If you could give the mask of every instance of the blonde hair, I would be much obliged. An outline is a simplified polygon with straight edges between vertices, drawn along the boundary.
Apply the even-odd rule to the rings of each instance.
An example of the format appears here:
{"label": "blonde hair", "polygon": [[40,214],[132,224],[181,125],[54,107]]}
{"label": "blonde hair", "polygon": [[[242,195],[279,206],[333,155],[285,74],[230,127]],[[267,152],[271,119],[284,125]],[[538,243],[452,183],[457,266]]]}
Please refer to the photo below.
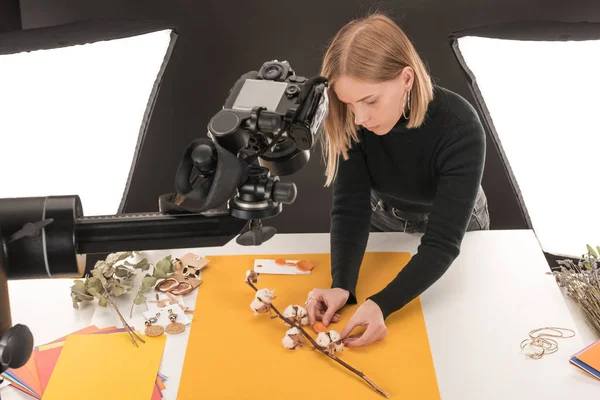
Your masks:
{"label": "blonde hair", "polygon": [[422,60],[408,37],[392,19],[378,12],[369,16],[353,20],[341,28],[331,42],[325,54],[320,75],[329,80],[329,112],[324,124],[324,134],[321,134],[323,155],[326,160],[326,181],[325,186],[329,186],[334,180],[337,174],[339,157],[348,160],[348,151],[353,141],[358,142],[357,127],[347,106],[339,100],[332,89],[337,79],[343,75],[374,82],[391,80],[397,77],[406,66],[410,66],[414,71],[414,79],[410,99],[410,109],[407,128],[417,128],[423,123],[429,103],[433,98],[433,91],[431,79]]}

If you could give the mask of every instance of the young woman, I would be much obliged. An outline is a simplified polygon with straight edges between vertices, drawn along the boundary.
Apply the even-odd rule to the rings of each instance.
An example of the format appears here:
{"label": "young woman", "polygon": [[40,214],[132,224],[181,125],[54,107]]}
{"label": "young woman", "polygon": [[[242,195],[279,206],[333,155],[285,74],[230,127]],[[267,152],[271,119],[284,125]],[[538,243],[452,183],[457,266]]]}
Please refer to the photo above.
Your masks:
{"label": "young woman", "polygon": [[[419,55],[403,31],[389,18],[379,13],[349,22],[337,33],[325,54],[321,74],[329,80],[330,111],[325,124],[323,147],[327,158],[326,186],[333,184],[333,203],[331,213],[331,244],[332,284],[330,288],[318,288],[310,291],[306,304],[311,324],[320,319],[326,325],[339,319],[338,310],[346,304],[357,304],[356,287],[360,268],[370,231],[423,232],[418,252],[394,279],[379,292],[370,294],[340,333],[347,346],[367,345],[387,336],[386,318],[421,294],[442,276],[458,255],[465,231],[489,229],[489,217],[486,197],[481,187],[485,156],[485,133],[476,111],[465,99],[451,91],[433,84]],[[348,335],[357,326],[367,326],[359,338]]]}

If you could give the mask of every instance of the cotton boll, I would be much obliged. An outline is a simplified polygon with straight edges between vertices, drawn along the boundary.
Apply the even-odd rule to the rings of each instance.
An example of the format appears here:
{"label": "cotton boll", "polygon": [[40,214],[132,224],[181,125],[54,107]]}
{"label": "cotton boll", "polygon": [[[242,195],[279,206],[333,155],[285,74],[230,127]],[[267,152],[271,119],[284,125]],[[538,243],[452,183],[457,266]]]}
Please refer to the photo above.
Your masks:
{"label": "cotton boll", "polygon": [[297,328],[293,327],[287,331],[282,341],[283,346],[289,349],[293,349],[294,350],[299,348],[303,343],[303,337],[301,331]]}
{"label": "cotton boll", "polygon": [[318,345],[324,349],[328,354],[332,355],[336,352],[343,351],[343,345],[340,334],[336,330],[331,330],[327,332],[319,332],[316,341]]}
{"label": "cotton boll", "polygon": [[[286,307],[282,315],[287,319],[289,319],[292,323],[304,325],[308,325],[308,317],[306,309],[298,305],[290,305]],[[290,326],[290,324],[283,322],[288,326]]]}
{"label": "cotton boll", "polygon": [[302,338],[302,334],[300,330],[298,328],[294,327],[291,328],[286,331],[286,335],[292,336],[296,336],[300,338]]}
{"label": "cotton boll", "polygon": [[[283,314],[284,318],[288,319],[289,321],[293,322],[295,321],[296,311],[294,307],[295,306],[289,305],[284,309]],[[283,323],[287,326],[291,326],[291,325],[285,322]]]}
{"label": "cotton boll", "polygon": [[269,308],[269,304],[266,304],[259,300],[260,299],[255,298],[250,305],[250,307],[253,311],[255,316],[261,313],[265,313],[269,311],[270,307]]}
{"label": "cotton boll", "polygon": [[332,342],[335,342],[340,341],[341,338],[340,333],[339,333],[335,330],[329,330],[329,336]]}
{"label": "cotton boll", "polygon": [[253,270],[247,270],[246,273],[246,281],[249,282],[253,283],[257,283],[257,282],[259,278],[259,274],[257,273]]}
{"label": "cotton boll", "polygon": [[276,299],[276,297],[274,294],[274,290],[271,290],[264,288],[263,289],[259,289],[256,293],[255,297],[264,303],[269,304],[271,304],[272,300]]}
{"label": "cotton boll", "polygon": [[335,351],[339,352],[343,351],[343,347],[344,347],[343,343],[341,340],[341,334],[334,330],[329,330],[329,335],[333,344],[335,348]]}
{"label": "cotton boll", "polygon": [[295,345],[294,340],[290,337],[286,335],[286,336],[283,337],[282,342],[283,347],[287,348],[288,349],[294,349]]}
{"label": "cotton boll", "polygon": [[316,342],[320,347],[327,347],[331,342],[330,338],[329,337],[326,332],[320,332],[317,337]]}

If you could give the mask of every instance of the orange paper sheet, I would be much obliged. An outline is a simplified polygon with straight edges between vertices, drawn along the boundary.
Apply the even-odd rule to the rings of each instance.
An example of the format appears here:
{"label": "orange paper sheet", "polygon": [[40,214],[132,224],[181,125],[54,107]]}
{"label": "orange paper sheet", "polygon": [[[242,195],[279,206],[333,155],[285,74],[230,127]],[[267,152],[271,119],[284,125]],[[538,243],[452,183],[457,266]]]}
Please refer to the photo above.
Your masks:
{"label": "orange paper sheet", "polygon": [[[112,333],[100,335],[70,335],[65,342],[43,397],[44,400],[59,400],[79,398],[83,392],[87,400],[98,400],[110,398],[121,398],[131,400],[147,400],[152,398],[155,391],[157,374],[163,354],[166,340],[166,335],[151,337],[138,333],[146,342],[136,347],[127,333]],[[86,367],[82,369],[82,361]]]}
{"label": "orange paper sheet", "polygon": [[[9,371],[13,374],[25,384],[29,386],[38,396],[28,392],[17,383],[15,382],[13,386],[21,390],[25,391],[33,397],[40,398],[47,381],[45,381],[42,387],[36,361],[36,353],[42,346],[37,346],[27,362],[23,367],[16,369],[12,369]],[[89,333],[96,332],[101,330],[95,326],[89,326],[75,332],[73,333]],[[54,342],[64,340],[64,337],[55,340]]]}
{"label": "orange paper sheet", "polygon": [[[312,351],[310,346],[294,351],[286,350],[281,343],[287,328],[280,319],[270,319],[268,314],[254,315],[250,307],[255,291],[244,282],[246,270],[252,269],[254,258],[278,258],[312,260],[316,266],[310,275],[261,275],[256,287],[274,289],[276,297],[273,303],[281,312],[290,304],[304,305],[308,292],[315,287],[331,287],[330,254],[207,256],[211,263],[211,270],[204,275],[206,284],[199,290],[177,400],[194,400],[199,398],[222,399],[263,398],[310,399],[382,399],[381,395],[376,392],[363,380],[337,363],[318,352]],[[440,397],[424,319],[419,299],[415,299],[403,309],[387,318],[388,337],[384,340],[362,348],[345,348],[339,357],[368,377],[394,398],[405,399],[436,400]],[[365,253],[357,291],[359,304],[343,308],[341,322],[330,324],[330,329],[341,331],[358,306],[370,295],[385,287],[411,258],[409,253]],[[307,331],[316,339],[316,334],[307,326]],[[364,331],[356,329],[352,333]]]}
{"label": "orange paper sheet", "polygon": [[599,371],[600,371],[600,340],[577,355],[577,358],[591,367]]}

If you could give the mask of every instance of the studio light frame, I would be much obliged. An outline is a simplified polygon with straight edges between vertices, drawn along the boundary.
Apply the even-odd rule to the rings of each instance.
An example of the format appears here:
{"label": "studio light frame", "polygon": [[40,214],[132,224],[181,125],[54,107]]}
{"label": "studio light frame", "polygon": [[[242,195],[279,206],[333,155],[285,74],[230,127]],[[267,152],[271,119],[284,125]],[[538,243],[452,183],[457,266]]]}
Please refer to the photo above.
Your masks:
{"label": "studio light frame", "polygon": [[[494,146],[498,152],[504,169],[509,179],[513,194],[516,199],[523,218],[526,222],[527,228],[535,231],[529,207],[531,206],[524,197],[519,182],[511,164],[500,135],[495,125],[485,99],[474,72],[470,68],[466,59],[460,47],[461,38],[473,37],[519,41],[563,42],[570,41],[600,41],[600,23],[578,22],[574,23],[559,21],[514,21],[453,32],[449,36],[449,43],[454,56],[462,71],[469,89],[475,101],[474,105],[478,112],[485,129],[488,133]],[[586,251],[585,247],[586,243],[581,243],[581,251],[578,255],[571,252],[563,252],[558,249],[547,249],[545,243],[539,242],[552,269],[558,267],[556,260],[568,258],[576,259]],[[569,210],[557,210],[557,225],[561,219],[569,218]],[[599,243],[588,243],[595,247]]]}
{"label": "studio light frame", "polygon": [[[119,214],[124,213],[133,175],[146,139],[148,128],[160,90],[164,74],[171,57],[178,35],[176,26],[165,23],[145,20],[129,19],[89,19],[61,25],[22,30],[12,31],[0,34],[0,56],[43,50],[49,50],[129,38],[164,31],[168,34],[169,42],[154,82],[148,82],[148,87],[151,83],[152,88],[145,107],[129,169],[123,190],[120,194],[120,201],[117,209],[105,214]],[[40,192],[38,196],[45,196],[50,194]],[[60,193],[67,195],[74,193]],[[160,53],[154,53],[160,57]]]}

